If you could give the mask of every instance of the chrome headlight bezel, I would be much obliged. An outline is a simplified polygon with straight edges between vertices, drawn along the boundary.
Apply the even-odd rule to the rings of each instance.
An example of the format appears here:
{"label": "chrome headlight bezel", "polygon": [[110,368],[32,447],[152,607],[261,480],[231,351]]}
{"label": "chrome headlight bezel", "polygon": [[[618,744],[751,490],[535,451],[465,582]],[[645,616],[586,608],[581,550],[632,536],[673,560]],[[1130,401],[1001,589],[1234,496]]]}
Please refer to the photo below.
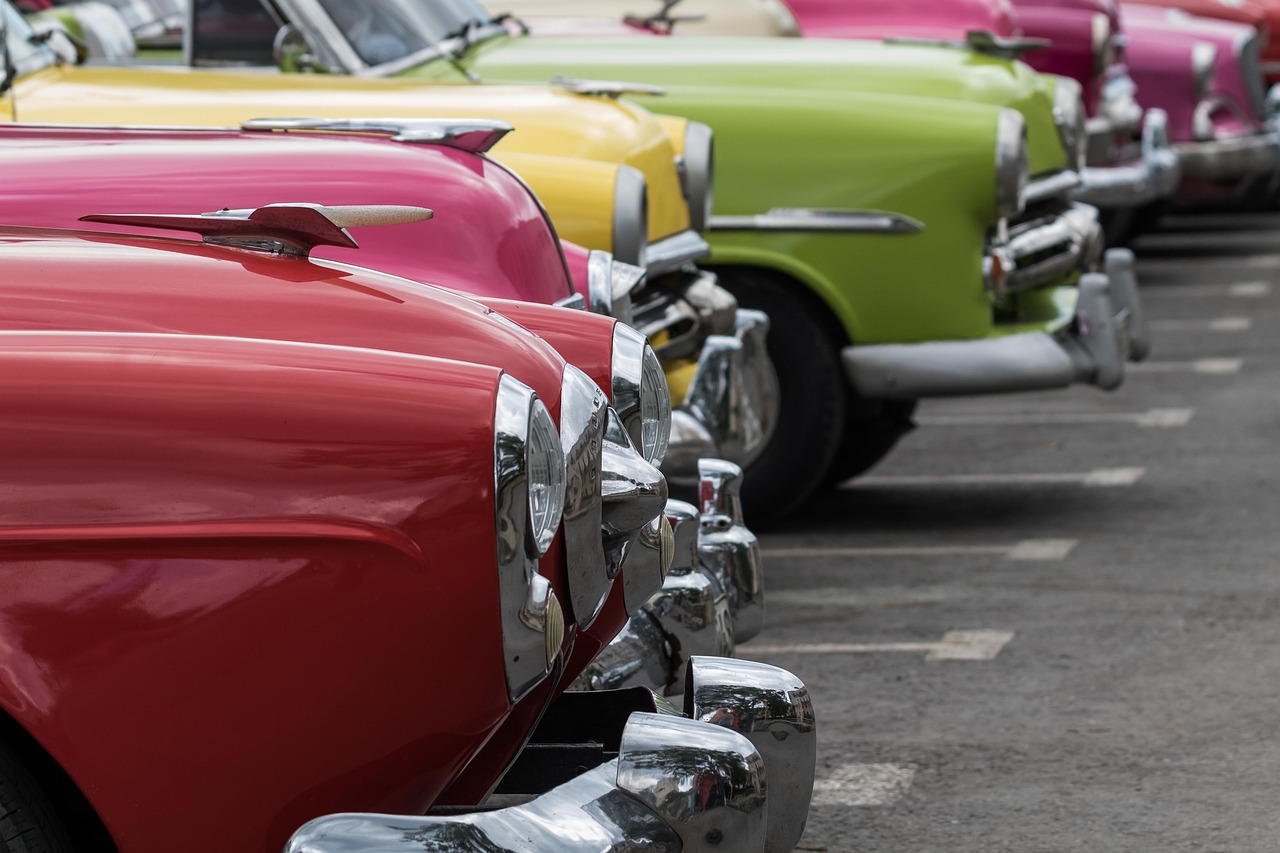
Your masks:
{"label": "chrome headlight bezel", "polygon": [[1218,58],[1218,47],[1210,42],[1198,42],[1192,46],[1191,55],[1191,69],[1195,94],[1197,101],[1201,101],[1208,97],[1212,91],[1216,75],[1216,66]]}
{"label": "chrome headlight bezel", "polygon": [[995,196],[997,211],[1002,218],[1015,218],[1025,210],[1025,193],[1029,180],[1029,159],[1026,126],[1023,116],[1015,110],[1001,108],[997,126],[995,182]]}
{"label": "chrome headlight bezel", "polygon": [[660,466],[668,445],[671,422],[671,397],[663,368],[653,349],[642,333],[619,322],[614,329],[612,359],[612,404],[627,434],[644,459],[656,467]]}
{"label": "chrome headlight bezel", "polygon": [[1091,46],[1093,58],[1095,76],[1101,76],[1118,59],[1118,48],[1116,36],[1113,30],[1111,21],[1108,15],[1101,13],[1095,13],[1091,19]]}
{"label": "chrome headlight bezel", "polygon": [[591,312],[611,317],[629,325],[633,322],[633,308],[632,295],[643,283],[647,276],[647,269],[617,260],[611,253],[599,250],[591,250],[588,257],[588,290]]}
{"label": "chrome headlight bezel", "polygon": [[494,437],[494,501],[499,600],[505,670],[509,699],[516,701],[549,673],[563,641],[565,618],[549,582],[537,573],[537,559],[545,553],[561,524],[564,502],[565,464],[557,428],[543,403],[529,386],[505,374],[500,379],[495,404]]}
{"label": "chrome headlight bezel", "polygon": [[644,268],[648,245],[649,217],[647,191],[647,182],[642,172],[629,166],[622,166],[618,169],[615,184],[612,231],[612,253],[615,259]]}
{"label": "chrome headlight bezel", "polygon": [[680,173],[685,197],[687,201],[691,230],[704,233],[709,227],[714,199],[714,135],[711,127],[699,122],[691,121],[686,124],[683,153],[680,163]]}
{"label": "chrome headlight bezel", "polygon": [[1053,115],[1060,139],[1067,153],[1069,168],[1080,171],[1085,168],[1088,152],[1088,139],[1087,116],[1084,104],[1082,87],[1076,80],[1059,76],[1056,81]]}

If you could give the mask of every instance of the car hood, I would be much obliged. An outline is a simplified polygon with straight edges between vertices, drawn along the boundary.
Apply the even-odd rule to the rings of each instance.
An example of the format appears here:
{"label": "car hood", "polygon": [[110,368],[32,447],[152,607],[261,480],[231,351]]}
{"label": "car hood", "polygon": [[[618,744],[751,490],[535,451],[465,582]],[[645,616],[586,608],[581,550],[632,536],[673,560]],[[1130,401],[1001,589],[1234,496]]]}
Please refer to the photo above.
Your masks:
{"label": "car hood", "polygon": [[[587,78],[602,78],[706,91],[712,88],[761,91],[851,92],[961,100],[1017,109],[1027,120],[1032,174],[1064,168],[1067,161],[1052,118],[1054,80],[1037,74],[1024,64],[947,46],[898,45],[856,40],[693,38],[658,39],[624,38],[594,40],[537,38],[510,39],[487,43],[474,57],[472,68],[488,80],[545,81],[558,74]],[[662,99],[655,99],[653,109],[662,110]],[[415,71],[431,74],[430,66]]]}

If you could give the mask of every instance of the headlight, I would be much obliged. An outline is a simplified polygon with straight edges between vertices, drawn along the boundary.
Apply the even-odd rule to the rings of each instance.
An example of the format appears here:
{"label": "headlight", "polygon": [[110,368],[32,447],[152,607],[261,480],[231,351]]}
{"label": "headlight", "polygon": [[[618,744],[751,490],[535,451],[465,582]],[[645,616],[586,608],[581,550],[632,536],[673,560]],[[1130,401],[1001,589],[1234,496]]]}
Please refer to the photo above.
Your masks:
{"label": "headlight", "polygon": [[1025,193],[1029,172],[1025,122],[1021,114],[1014,110],[1002,109],[999,115],[996,150],[996,203],[1000,217],[1011,218],[1020,215],[1025,208]]}
{"label": "headlight", "polygon": [[1092,47],[1095,76],[1101,76],[1117,59],[1117,47],[1110,19],[1107,15],[1099,13],[1092,16]]}
{"label": "headlight", "polygon": [[645,266],[645,257],[648,246],[648,216],[647,183],[642,172],[633,168],[624,166],[619,168],[615,185],[613,229],[613,254],[616,259],[638,266]]}
{"label": "headlight", "polygon": [[588,267],[588,290],[592,312],[615,318],[621,322],[631,324],[633,320],[631,295],[644,280],[647,274],[646,269],[616,260],[611,253],[597,250],[589,252]]}
{"label": "headlight", "polygon": [[1212,90],[1215,76],[1218,53],[1217,47],[1211,43],[1201,42],[1192,46],[1191,61],[1196,100],[1202,100],[1208,96]]}
{"label": "headlight", "polygon": [[1078,171],[1083,170],[1086,164],[1088,144],[1087,117],[1083,102],[1082,89],[1077,81],[1064,77],[1057,77],[1054,111],[1054,118],[1061,141],[1067,153],[1069,167]]}
{"label": "headlight", "polygon": [[712,213],[714,189],[714,150],[713,133],[710,127],[699,122],[689,121],[686,126],[681,173],[685,195],[688,205],[691,230],[702,232],[707,230]]}
{"label": "headlight", "polygon": [[513,701],[523,695],[548,672],[563,639],[563,615],[549,583],[536,572],[536,559],[545,553],[557,531],[563,512],[565,488],[565,464],[558,431],[545,407],[529,387],[505,374],[500,381],[496,404],[494,444],[496,537],[504,658],[509,696]]}
{"label": "headlight", "polygon": [[612,404],[629,438],[647,462],[659,467],[666,452],[671,423],[671,398],[663,369],[654,351],[642,334],[629,326],[620,323],[615,326],[613,344],[612,389]]}

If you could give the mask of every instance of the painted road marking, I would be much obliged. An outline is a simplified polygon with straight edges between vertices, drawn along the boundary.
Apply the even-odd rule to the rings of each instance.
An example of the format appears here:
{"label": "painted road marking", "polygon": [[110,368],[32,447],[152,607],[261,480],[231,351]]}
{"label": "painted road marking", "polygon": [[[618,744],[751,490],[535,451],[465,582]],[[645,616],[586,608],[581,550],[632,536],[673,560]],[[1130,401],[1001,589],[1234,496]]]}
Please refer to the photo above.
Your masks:
{"label": "painted road marking", "polygon": [[1134,486],[1144,475],[1146,469],[1139,467],[1126,468],[1098,469],[1083,473],[997,474],[939,475],[866,476],[853,479],[842,485],[842,489],[855,488],[862,486],[937,486],[960,485],[1017,485],[1070,484],[1101,488]]}
{"label": "painted road marking", "polygon": [[1202,298],[1222,297],[1258,299],[1268,297],[1272,292],[1272,284],[1264,281],[1248,281],[1228,285],[1214,284],[1183,285],[1144,292],[1144,298],[1165,297],[1179,297]]}
{"label": "painted road marking", "polygon": [[1216,375],[1239,373],[1242,367],[1242,360],[1237,358],[1218,358],[1216,359],[1203,359],[1191,361],[1147,361],[1128,364],[1125,370],[1135,373],[1190,373]]}
{"label": "painted road marking", "polygon": [[869,807],[882,807],[891,805],[907,793],[912,783],[915,773],[914,769],[891,764],[848,764],[835,768],[814,782],[812,804],[816,806]]}
{"label": "painted road marking", "polygon": [[815,547],[767,548],[763,550],[764,556],[773,558],[838,557],[858,558],[873,557],[931,557],[977,555],[995,555],[1018,561],[1053,561],[1065,559],[1077,545],[1077,539],[1039,539],[1022,541],[1011,545],[969,546],[870,547]]}
{"label": "painted road marking", "polygon": [[1266,254],[1249,258],[1245,261],[1246,265],[1252,268],[1280,269],[1280,254]]}
{"label": "painted road marking", "polygon": [[1128,423],[1145,428],[1173,428],[1186,426],[1194,416],[1196,410],[1189,408],[1174,408],[1170,409],[1150,409],[1144,412],[1126,413],[1079,413],[1075,412],[1043,413],[971,414],[918,415],[914,418],[918,424],[933,426],[1042,425],[1063,424],[1095,424]]}
{"label": "painted road marking", "polygon": [[873,643],[847,644],[835,643],[783,645],[764,645],[746,644],[738,647],[738,654],[743,657],[777,654],[864,654],[888,652],[925,652],[927,661],[955,660],[960,661],[981,661],[994,659],[1014,637],[1014,632],[995,630],[959,630],[947,632],[940,642]]}
{"label": "painted road marking", "polygon": [[1197,331],[1234,332],[1246,331],[1252,328],[1252,320],[1246,317],[1229,316],[1208,320],[1154,320],[1147,322],[1151,331],[1164,332]]}

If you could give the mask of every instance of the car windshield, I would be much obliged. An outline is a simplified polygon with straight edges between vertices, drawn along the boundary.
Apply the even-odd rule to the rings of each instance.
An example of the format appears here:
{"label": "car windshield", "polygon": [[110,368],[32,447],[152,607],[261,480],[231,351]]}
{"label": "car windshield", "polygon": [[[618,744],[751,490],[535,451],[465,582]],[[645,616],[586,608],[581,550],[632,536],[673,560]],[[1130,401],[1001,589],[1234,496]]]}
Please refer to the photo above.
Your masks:
{"label": "car windshield", "polygon": [[19,76],[59,63],[59,57],[51,48],[35,40],[32,28],[18,11],[9,2],[3,2],[0,6],[0,13],[3,17],[4,32],[11,60]]}
{"label": "car windshield", "polygon": [[480,5],[472,0],[365,0],[359,3],[348,0],[319,0],[320,5],[340,29],[351,46],[365,63],[375,66],[403,60],[429,50],[434,51],[442,44],[461,37],[466,42],[474,29],[489,23],[488,15]]}

